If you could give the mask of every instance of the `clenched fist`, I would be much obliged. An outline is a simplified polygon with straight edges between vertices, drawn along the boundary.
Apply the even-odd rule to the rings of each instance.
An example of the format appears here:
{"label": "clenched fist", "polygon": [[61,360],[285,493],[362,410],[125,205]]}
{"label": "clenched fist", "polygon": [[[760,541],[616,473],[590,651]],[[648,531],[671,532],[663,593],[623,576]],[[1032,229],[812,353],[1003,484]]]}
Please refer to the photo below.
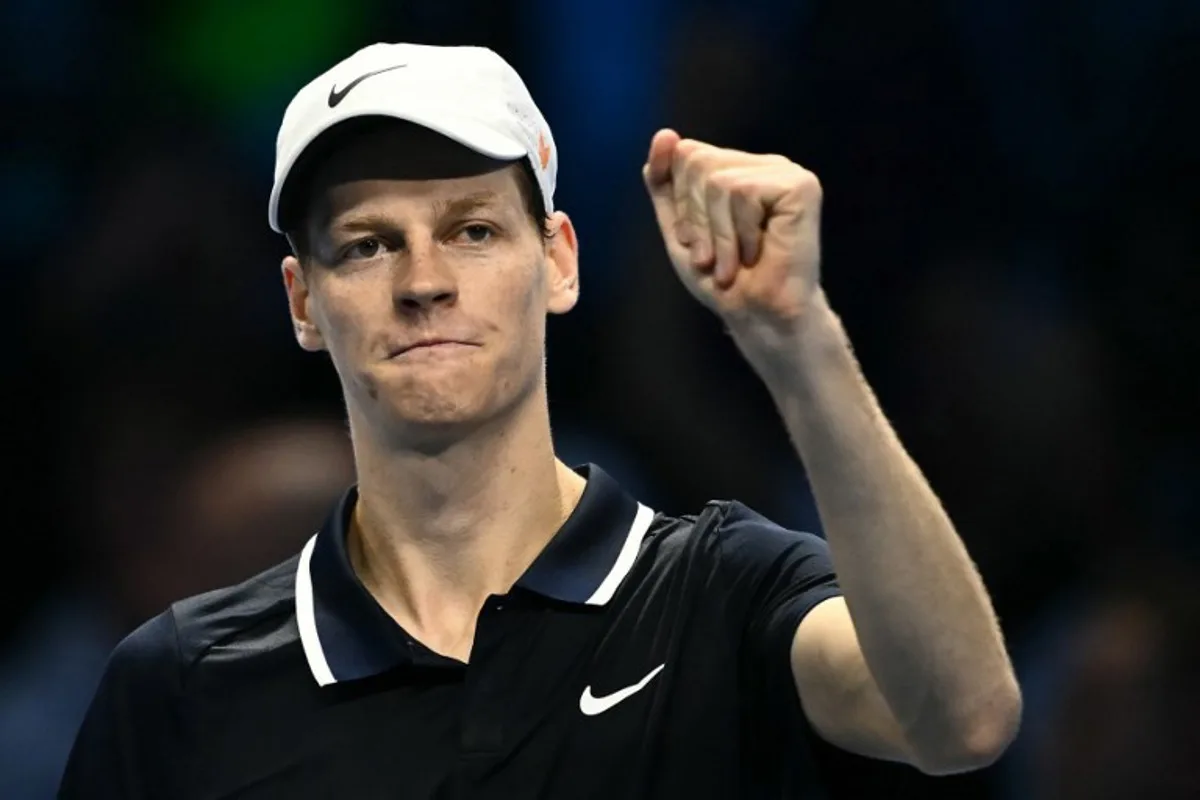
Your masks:
{"label": "clenched fist", "polygon": [[782,156],[751,154],[681,138],[674,130],[661,130],[653,138],[643,174],[671,260],[684,283],[696,297],[722,317],[738,339],[758,328],[780,329],[794,326],[819,296],[819,219],[823,191],[815,175]]}

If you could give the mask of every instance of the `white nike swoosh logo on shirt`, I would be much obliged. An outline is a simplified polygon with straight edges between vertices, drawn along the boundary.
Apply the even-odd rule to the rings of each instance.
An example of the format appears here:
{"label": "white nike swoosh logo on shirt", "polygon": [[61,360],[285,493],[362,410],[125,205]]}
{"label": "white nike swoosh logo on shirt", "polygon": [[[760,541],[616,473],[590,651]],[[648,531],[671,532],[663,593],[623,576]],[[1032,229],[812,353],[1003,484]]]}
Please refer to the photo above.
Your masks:
{"label": "white nike swoosh logo on shirt", "polygon": [[643,689],[665,666],[665,662],[654,669],[637,683],[602,697],[595,697],[592,693],[590,685],[585,688],[580,698],[579,704],[580,710],[584,715],[593,716],[603,713]]}

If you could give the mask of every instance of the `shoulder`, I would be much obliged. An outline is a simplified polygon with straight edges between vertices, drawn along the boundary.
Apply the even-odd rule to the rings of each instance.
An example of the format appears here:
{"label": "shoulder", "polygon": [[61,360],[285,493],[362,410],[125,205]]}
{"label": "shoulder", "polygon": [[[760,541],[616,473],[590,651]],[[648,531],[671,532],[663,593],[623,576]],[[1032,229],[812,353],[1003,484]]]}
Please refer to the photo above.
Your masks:
{"label": "shoulder", "polygon": [[294,627],[295,613],[295,578],[299,556],[297,555],[238,584],[197,595],[174,603],[168,611],[178,635],[180,656],[186,661],[194,662],[203,658],[214,646],[234,640],[267,636],[281,627]]}
{"label": "shoulder", "polygon": [[175,602],[166,610],[144,623],[121,641],[111,655],[107,671],[109,680],[135,679],[142,681],[154,674],[160,687],[164,680],[174,689],[180,689],[187,671],[203,660],[213,647],[233,640],[260,635],[294,625],[294,582],[298,555],[239,584],[214,590]]}
{"label": "shoulder", "polygon": [[792,632],[805,613],[821,601],[840,593],[832,559],[826,540],[813,533],[789,529],[738,501],[719,500],[708,502],[699,514],[677,517],[658,514],[648,534],[645,554],[657,570],[676,573],[702,586],[704,595],[721,598],[722,610],[729,618],[746,622],[750,620],[784,633]]}
{"label": "shoulder", "polygon": [[[166,610],[145,622],[121,640],[110,654],[93,702],[93,706],[131,714],[153,716],[187,695],[189,678],[215,647],[232,640],[242,645],[249,637],[278,643],[283,637],[273,635],[282,625],[294,629],[293,590],[287,587],[288,576],[294,575],[295,561],[294,557],[238,585],[213,591],[176,602]],[[262,652],[262,648],[240,646],[236,649],[242,653]]]}
{"label": "shoulder", "polygon": [[193,704],[192,679],[205,664],[224,666],[243,662],[295,641],[294,580],[297,556],[240,584],[179,601],[123,638],[113,651],[76,737],[60,788],[59,798],[180,796],[177,785],[182,765],[187,762],[188,725]]}
{"label": "shoulder", "polygon": [[655,546],[666,556],[684,553],[702,553],[731,567],[766,566],[781,559],[813,557],[828,558],[828,547],[824,539],[814,533],[787,528],[737,500],[712,500],[697,514],[674,516],[659,513],[647,535],[648,544]]}

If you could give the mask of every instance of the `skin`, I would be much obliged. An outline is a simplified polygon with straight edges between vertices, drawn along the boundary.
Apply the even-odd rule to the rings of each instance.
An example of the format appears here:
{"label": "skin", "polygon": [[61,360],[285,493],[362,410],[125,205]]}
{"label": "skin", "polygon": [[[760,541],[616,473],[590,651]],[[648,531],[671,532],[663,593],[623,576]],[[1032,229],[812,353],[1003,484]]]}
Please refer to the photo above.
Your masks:
{"label": "skin", "polygon": [[909,763],[932,775],[969,771],[995,762],[1016,735],[1021,714],[1021,695],[987,591],[950,519],[882,412],[853,355],[850,342],[820,283],[820,228],[822,188],[815,175],[783,156],[751,154],[684,139],[669,129],[654,136],[643,174],[672,263],[685,286],[720,318],[773,397],[812,488],[844,597],[822,602],[800,622],[793,641],[791,667],[803,707],[814,728],[826,739],[852,752]]}
{"label": "skin", "polygon": [[[282,269],[297,339],[305,349],[328,351],[344,388],[360,490],[349,541],[351,560],[364,585],[403,628],[437,652],[468,660],[476,617],[488,594],[505,594],[566,518],[582,493],[582,480],[556,458],[551,440],[543,365],[546,314],[570,311],[578,297],[577,244],[570,220],[556,212],[545,240],[524,212],[512,167],[498,169],[433,134],[397,126],[344,142],[316,175],[306,233],[313,252],[306,264],[287,258]],[[994,762],[1017,733],[1021,698],[988,595],[952,523],[880,410],[820,285],[820,184],[811,173],[785,158],[718,148],[665,130],[654,137],[643,173],[671,261],[684,285],[720,318],[773,397],[813,489],[845,597],[823,602],[798,625],[791,654],[792,673],[805,711],[819,735],[852,752],[907,762],[930,774],[966,771]],[[406,347],[430,339],[452,343],[412,351]]]}
{"label": "skin", "polygon": [[545,318],[571,310],[578,298],[577,243],[569,218],[559,211],[550,218],[550,236],[544,239],[524,208],[514,166],[498,166],[437,135],[397,125],[349,139],[327,159],[314,178],[306,234],[312,252],[302,266],[294,256],[283,260],[282,271],[297,339],[304,349],[328,352],[344,389],[360,493],[348,544],[356,572],[381,604],[405,629],[436,651],[467,661],[478,611],[488,595],[506,593],[566,518],[582,493],[583,479],[556,459],[550,437],[544,368]]}

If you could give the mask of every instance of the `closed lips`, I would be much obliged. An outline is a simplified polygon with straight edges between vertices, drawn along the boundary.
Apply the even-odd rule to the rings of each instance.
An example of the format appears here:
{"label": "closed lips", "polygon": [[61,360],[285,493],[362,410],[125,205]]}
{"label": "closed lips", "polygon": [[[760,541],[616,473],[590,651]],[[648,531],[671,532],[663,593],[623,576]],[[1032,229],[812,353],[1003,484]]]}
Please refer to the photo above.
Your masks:
{"label": "closed lips", "polygon": [[419,348],[432,347],[443,345],[478,346],[473,343],[455,339],[441,338],[431,338],[427,339],[422,339],[405,345],[395,350],[391,353],[390,357],[395,357]]}

